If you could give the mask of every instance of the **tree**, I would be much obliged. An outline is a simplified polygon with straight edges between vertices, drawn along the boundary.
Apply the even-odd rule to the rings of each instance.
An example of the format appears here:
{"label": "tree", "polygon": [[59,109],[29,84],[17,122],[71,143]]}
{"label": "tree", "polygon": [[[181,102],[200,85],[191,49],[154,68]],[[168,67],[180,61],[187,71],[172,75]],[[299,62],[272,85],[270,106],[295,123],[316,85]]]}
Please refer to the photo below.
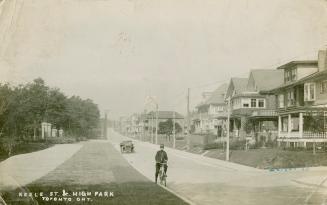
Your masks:
{"label": "tree", "polygon": [[[323,134],[326,132],[325,128],[326,118],[324,112],[311,112],[307,114],[304,119],[304,130],[306,130],[314,134],[314,135]],[[313,154],[316,154],[316,142],[313,142]]]}
{"label": "tree", "polygon": [[[164,122],[160,122],[159,124],[159,128],[158,132],[161,134],[167,134],[165,135],[170,136],[173,132],[173,120],[171,119],[169,119]],[[175,133],[178,133],[182,131],[182,129],[180,125],[176,122],[175,123]]]}
{"label": "tree", "polygon": [[0,83],[0,137],[10,137],[14,139],[17,139],[35,136],[37,135],[40,128],[41,122],[46,122],[50,123],[57,128],[63,128],[68,133],[75,137],[82,136],[88,137],[93,135],[95,130],[99,124],[100,114],[98,107],[92,100],[88,99],[84,100],[77,96],[73,96],[68,98],[57,88],[51,88],[46,85],[43,79],[37,78],[31,83],[15,86],[10,86],[9,84],[1,85]]}

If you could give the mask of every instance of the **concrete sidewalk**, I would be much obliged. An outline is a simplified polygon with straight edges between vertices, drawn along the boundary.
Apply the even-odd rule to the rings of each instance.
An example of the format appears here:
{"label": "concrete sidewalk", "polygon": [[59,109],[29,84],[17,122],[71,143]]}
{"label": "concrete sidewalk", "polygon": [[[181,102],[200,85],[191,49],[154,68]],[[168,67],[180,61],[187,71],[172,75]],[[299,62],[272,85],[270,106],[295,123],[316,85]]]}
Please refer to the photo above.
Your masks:
{"label": "concrete sidewalk", "polygon": [[24,186],[29,183],[45,175],[54,169],[68,159],[75,153],[84,145],[81,144],[63,144],[59,145],[56,145],[50,148],[43,150],[35,152],[13,156],[0,163],[0,191],[5,190],[9,190]]}
{"label": "concrete sidewalk", "polygon": [[327,173],[326,175],[314,176],[305,177],[294,180],[293,181],[301,185],[309,186],[310,187],[314,187],[327,188]]}

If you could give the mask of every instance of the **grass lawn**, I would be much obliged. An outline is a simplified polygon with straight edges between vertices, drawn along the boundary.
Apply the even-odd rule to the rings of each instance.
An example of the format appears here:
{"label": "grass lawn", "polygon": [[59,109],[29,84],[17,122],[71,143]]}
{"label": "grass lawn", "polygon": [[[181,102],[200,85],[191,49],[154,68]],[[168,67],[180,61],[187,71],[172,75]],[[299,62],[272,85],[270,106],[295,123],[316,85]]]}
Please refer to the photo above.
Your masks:
{"label": "grass lawn", "polygon": [[[12,156],[20,154],[28,153],[37,151],[45,149],[50,147],[54,145],[53,144],[49,144],[40,142],[31,142],[27,143],[22,143],[15,146],[11,155]],[[8,158],[9,157],[7,153],[5,151],[1,150],[0,151],[0,162]]]}
{"label": "grass lawn", "polygon": [[[70,194],[71,202],[62,202],[46,201],[46,198],[38,197],[31,198],[25,197],[18,197],[20,190],[8,191],[3,194],[5,200],[11,202],[8,204],[82,204],[78,200],[79,196],[73,196],[73,192],[90,192],[91,196],[85,198],[90,198],[91,202],[82,202],[85,204],[149,204],[165,204],[169,205],[180,204],[184,205],[186,203],[171,193],[165,190],[158,185],[150,181],[138,172],[132,167],[128,163],[112,145],[108,143],[94,142],[85,142],[83,147],[68,160],[47,175],[30,184],[23,188],[29,192],[37,193],[43,192],[43,196],[49,196],[51,192],[58,192],[58,196],[62,198],[63,189]],[[104,197],[94,196],[96,192],[111,192],[115,195],[112,197]]]}
{"label": "grass lawn", "polygon": [[[327,166],[327,153],[322,152],[318,152],[314,156],[311,151],[290,151],[279,149],[271,149],[267,148],[265,149],[254,149],[246,151],[244,150],[231,150],[230,161],[233,162],[245,165],[264,169],[275,168],[292,168],[320,166]],[[210,150],[205,156],[225,160],[225,153],[221,150],[215,150]]]}

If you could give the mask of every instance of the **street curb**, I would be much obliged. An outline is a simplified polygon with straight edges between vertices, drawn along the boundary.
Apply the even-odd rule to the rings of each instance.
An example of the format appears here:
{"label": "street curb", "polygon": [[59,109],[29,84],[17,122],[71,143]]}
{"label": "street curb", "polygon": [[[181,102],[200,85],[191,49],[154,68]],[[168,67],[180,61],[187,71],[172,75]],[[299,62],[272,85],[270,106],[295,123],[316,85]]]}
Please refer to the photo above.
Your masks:
{"label": "street curb", "polygon": [[191,205],[199,205],[194,202],[190,200],[183,196],[182,196],[179,194],[170,189],[170,188],[159,185],[157,185],[164,189],[175,195],[180,198],[185,202]]}
{"label": "street curb", "polygon": [[298,180],[292,180],[293,182],[301,185],[307,186],[313,188],[314,187],[315,188],[319,187],[323,188],[327,188],[327,186],[322,184],[318,185],[320,184],[315,184],[303,182]]}

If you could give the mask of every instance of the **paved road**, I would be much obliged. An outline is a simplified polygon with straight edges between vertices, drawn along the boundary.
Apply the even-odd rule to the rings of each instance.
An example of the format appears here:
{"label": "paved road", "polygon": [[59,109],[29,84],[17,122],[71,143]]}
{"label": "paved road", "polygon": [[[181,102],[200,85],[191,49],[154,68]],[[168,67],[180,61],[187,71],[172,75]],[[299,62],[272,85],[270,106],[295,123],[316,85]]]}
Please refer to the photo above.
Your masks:
{"label": "paved road", "polygon": [[[225,162],[218,160],[208,158],[193,154],[166,148],[169,157],[168,180],[168,187],[175,192],[189,199],[197,204],[205,204],[209,205],[218,204],[246,204],[250,205],[265,204],[288,204],[292,205],[305,204],[323,204],[327,194],[326,189],[319,187],[308,187],[294,182],[294,180],[310,176],[325,176],[327,172],[322,170],[312,171],[292,171],[283,173],[277,172],[269,172]],[[131,165],[150,179],[154,180],[154,156],[159,146],[144,142],[135,141],[136,147],[136,153],[123,155]],[[119,149],[119,142],[126,138],[112,131],[108,135],[110,141],[115,145],[116,149]]]}
{"label": "paved road", "polygon": [[[72,200],[68,204],[83,204],[77,201],[78,197],[74,197],[72,193],[85,191],[91,193],[90,197],[91,203],[83,203],[86,204],[143,204],[154,205],[158,204],[177,205],[187,205],[184,201],[167,191],[156,185],[138,172],[132,167],[128,163],[114,147],[106,140],[94,140],[81,143],[82,147],[73,155],[63,163],[58,166],[57,168],[31,183],[21,189],[14,190],[3,192],[3,196],[8,204],[36,204],[35,201],[39,204],[67,204],[62,202],[47,201],[41,197],[33,195],[33,199],[25,197],[17,197],[19,192],[26,191],[26,192],[37,193],[43,192],[44,197],[49,197],[51,192],[58,192],[58,198],[62,198],[63,188],[67,192]],[[112,192],[114,197],[98,197],[94,196],[95,192]],[[38,166],[33,165],[25,165],[29,169],[38,170]],[[56,156],[49,153],[43,153],[46,155]]]}

